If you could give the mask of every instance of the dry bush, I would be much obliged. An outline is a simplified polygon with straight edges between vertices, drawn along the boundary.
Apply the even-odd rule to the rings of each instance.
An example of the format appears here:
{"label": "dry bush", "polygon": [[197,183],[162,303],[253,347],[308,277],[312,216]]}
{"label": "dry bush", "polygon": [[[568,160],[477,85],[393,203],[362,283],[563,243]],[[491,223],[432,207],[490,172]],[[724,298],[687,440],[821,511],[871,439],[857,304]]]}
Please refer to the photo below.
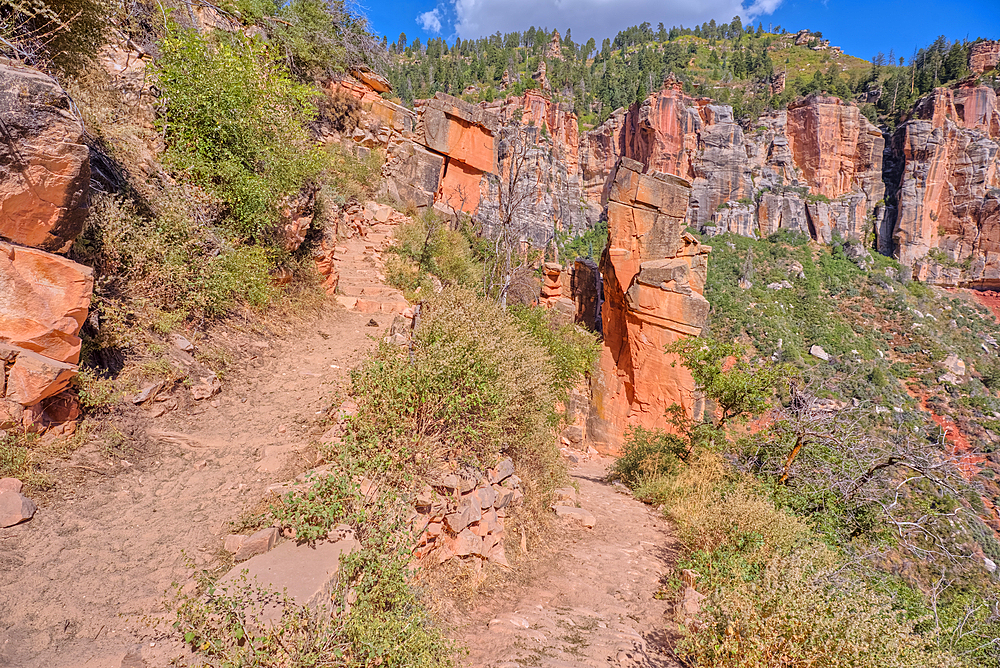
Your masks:
{"label": "dry bush", "polygon": [[324,129],[328,128],[341,133],[350,133],[361,124],[361,105],[357,99],[342,91],[338,90],[332,94],[321,96],[317,101],[317,117],[313,127],[317,129]]}
{"label": "dry bush", "polygon": [[941,668],[965,665],[955,657],[937,649],[933,634],[920,635],[915,629],[919,620],[906,619],[903,612],[894,608],[892,599],[869,588],[860,580],[841,574],[838,556],[829,548],[817,546],[788,555],[779,555],[768,561],[760,578],[718,590],[711,596],[703,611],[702,629],[681,641],[681,653],[699,666],[725,668],[810,668],[816,666],[848,666],[858,668]]}
{"label": "dry bush", "polygon": [[480,470],[495,463],[499,456],[511,456],[524,483],[529,516],[544,515],[550,492],[564,480],[564,469],[555,445],[554,427],[558,420],[554,411],[559,383],[547,350],[496,305],[462,288],[449,288],[425,302],[411,351],[384,345],[353,374],[353,394],[360,409],[351,427],[354,439],[370,463],[420,475],[445,463],[471,466]]}

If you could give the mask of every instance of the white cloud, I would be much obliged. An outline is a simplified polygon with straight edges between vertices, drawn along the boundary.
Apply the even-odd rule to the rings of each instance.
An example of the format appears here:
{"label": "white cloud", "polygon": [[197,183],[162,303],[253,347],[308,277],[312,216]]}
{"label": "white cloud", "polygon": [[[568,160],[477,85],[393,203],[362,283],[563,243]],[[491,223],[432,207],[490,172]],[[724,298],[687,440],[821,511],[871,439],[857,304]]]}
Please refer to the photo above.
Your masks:
{"label": "white cloud", "polygon": [[740,0],[453,0],[456,16],[455,31],[462,39],[479,37],[499,31],[503,33],[524,30],[531,26],[558,30],[572,29],[574,41],[590,38],[614,37],[619,30],[648,21],[655,27],[660,21],[667,27],[683,25],[690,28],[714,18],[718,22],[728,22],[737,14],[746,21],[772,13],[783,0],[755,0],[745,8]]}
{"label": "white cloud", "polygon": [[419,25],[425,30],[431,33],[440,33],[442,27],[441,14],[440,9],[436,8],[435,9],[419,14],[416,20]]}

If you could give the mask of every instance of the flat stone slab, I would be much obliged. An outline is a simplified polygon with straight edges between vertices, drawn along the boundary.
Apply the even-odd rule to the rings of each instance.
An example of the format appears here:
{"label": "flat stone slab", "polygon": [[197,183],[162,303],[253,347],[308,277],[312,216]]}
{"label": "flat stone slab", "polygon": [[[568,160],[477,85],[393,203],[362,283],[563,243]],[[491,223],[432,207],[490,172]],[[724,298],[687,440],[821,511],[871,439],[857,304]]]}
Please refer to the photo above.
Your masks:
{"label": "flat stone slab", "polygon": [[[230,570],[218,583],[222,587],[238,582],[242,572],[246,571],[247,581],[279,594],[284,591],[290,599],[299,606],[315,608],[330,604],[333,591],[338,579],[340,555],[351,553],[358,548],[357,540],[349,539],[336,542],[324,542],[313,545],[285,542],[267,553],[256,556]],[[279,606],[267,606],[258,617],[261,624],[280,620],[281,611]]]}
{"label": "flat stone slab", "polygon": [[596,519],[592,513],[584,509],[571,506],[561,505],[552,505],[552,509],[558,517],[577,521],[583,526],[587,528],[593,528],[596,524]]}

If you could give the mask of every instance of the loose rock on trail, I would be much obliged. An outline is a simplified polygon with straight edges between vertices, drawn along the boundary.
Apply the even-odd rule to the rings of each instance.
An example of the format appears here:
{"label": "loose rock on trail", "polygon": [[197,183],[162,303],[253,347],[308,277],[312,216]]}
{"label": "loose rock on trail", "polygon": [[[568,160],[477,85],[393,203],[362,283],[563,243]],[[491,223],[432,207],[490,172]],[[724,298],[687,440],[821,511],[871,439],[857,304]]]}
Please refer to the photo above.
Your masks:
{"label": "loose rock on trail", "polygon": [[596,523],[593,529],[585,528],[574,518],[565,518],[558,527],[553,552],[541,559],[527,584],[478,603],[457,637],[470,649],[465,664],[477,668],[679,667],[672,654],[673,604],[656,597],[675,560],[676,542],[662,516],[604,480],[610,459],[596,457],[573,466],[570,474],[579,488],[578,504],[593,514]]}

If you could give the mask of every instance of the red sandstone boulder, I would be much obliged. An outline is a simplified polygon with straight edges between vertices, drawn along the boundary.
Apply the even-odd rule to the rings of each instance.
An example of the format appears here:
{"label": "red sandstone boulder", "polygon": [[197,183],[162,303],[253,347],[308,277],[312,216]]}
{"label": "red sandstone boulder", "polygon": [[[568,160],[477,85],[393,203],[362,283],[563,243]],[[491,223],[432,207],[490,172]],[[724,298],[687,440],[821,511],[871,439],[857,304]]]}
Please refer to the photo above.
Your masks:
{"label": "red sandstone boulder", "polygon": [[59,393],[68,386],[71,379],[75,376],[77,369],[75,365],[57,361],[27,350],[18,350],[14,362],[8,369],[6,386],[6,398],[26,407],[34,406],[43,400]]}
{"label": "red sandstone boulder", "polygon": [[0,491],[0,528],[10,527],[28,520],[32,518],[36,510],[36,505],[29,499],[23,496],[18,491]]}
{"label": "red sandstone boulder", "polygon": [[0,63],[0,114],[3,118],[3,135],[0,139],[0,238],[54,252],[64,252],[81,230],[88,211],[90,174],[89,149],[83,142],[84,129],[81,119],[73,112],[70,100],[54,79],[30,68]]}
{"label": "red sandstone boulder", "polygon": [[0,242],[0,343],[6,343],[40,354],[56,362],[75,363],[79,360],[81,341],[77,335],[87,316],[93,284],[93,273],[91,269],[62,257],[31,248],[26,248]]}

